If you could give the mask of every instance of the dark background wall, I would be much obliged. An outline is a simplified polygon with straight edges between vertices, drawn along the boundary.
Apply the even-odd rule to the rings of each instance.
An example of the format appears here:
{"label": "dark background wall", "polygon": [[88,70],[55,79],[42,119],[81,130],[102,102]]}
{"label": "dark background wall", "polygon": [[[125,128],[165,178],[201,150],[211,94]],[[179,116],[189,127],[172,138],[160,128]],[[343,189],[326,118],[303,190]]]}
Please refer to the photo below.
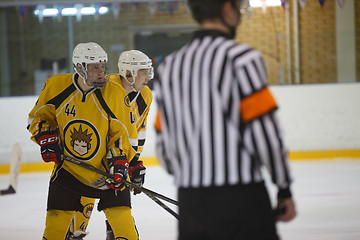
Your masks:
{"label": "dark background wall", "polygon": [[[10,91],[9,95],[30,95],[35,94],[36,82],[34,75],[35,70],[47,69],[51,71],[52,61],[57,61],[61,70],[72,72],[69,61],[71,53],[70,47],[74,47],[77,43],[93,41],[99,43],[108,53],[113,74],[117,72],[117,59],[122,51],[136,48],[143,51],[153,59],[155,67],[173,48],[178,47],[191,38],[191,32],[198,27],[192,19],[184,3],[180,1],[173,5],[165,2],[157,5],[157,9],[154,14],[150,13],[147,3],[123,3],[117,18],[110,9],[109,14],[98,16],[82,16],[81,20],[77,21],[76,17],[65,17],[61,19],[53,17],[44,17],[42,22],[33,14],[34,6],[28,6],[26,16],[21,18],[18,7],[0,8],[0,26],[6,24],[7,28],[6,32],[0,31],[2,46],[6,40],[8,54],[7,58],[1,57],[1,71],[5,71],[3,61],[7,61],[9,67]],[[305,9],[299,8],[299,38],[301,83],[318,83],[337,82],[336,27],[336,0],[328,0],[322,8],[317,1],[307,1]],[[247,43],[262,52],[265,60],[270,84],[294,84],[294,58],[290,59],[292,70],[292,80],[288,80],[287,70],[285,10],[281,7],[269,7],[265,12],[260,8],[254,8],[249,18],[244,16],[235,41]],[[355,5],[356,51],[357,81],[360,81],[360,2],[356,0]],[[0,79],[1,88],[5,87],[5,79]],[[293,17],[291,1],[290,2],[290,21]],[[281,69],[283,69],[283,82],[280,82]],[[294,49],[292,45],[291,49],[293,57]],[[73,41],[68,41],[71,36]]]}

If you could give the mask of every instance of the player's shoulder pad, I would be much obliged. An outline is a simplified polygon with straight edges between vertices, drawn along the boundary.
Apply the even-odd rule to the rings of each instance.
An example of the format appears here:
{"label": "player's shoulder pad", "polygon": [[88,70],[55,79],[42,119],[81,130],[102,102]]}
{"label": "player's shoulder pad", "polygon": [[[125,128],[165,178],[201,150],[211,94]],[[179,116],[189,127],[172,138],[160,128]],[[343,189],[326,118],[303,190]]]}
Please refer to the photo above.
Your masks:
{"label": "player's shoulder pad", "polygon": [[122,87],[119,75],[113,74],[111,74],[109,79],[105,86],[101,89],[106,89],[107,91],[111,91],[111,92],[115,91],[119,91],[123,88]]}
{"label": "player's shoulder pad", "polygon": [[[118,98],[125,97],[127,94],[121,83],[120,75],[116,74],[111,74],[108,82],[105,86],[108,90],[109,91],[113,92],[116,96],[114,97]],[[106,86],[107,85],[109,86]]]}
{"label": "player's shoulder pad", "polygon": [[46,82],[42,90],[42,92],[45,88],[49,89],[49,88],[56,92],[61,91],[73,83],[72,77],[73,79],[73,74],[69,74],[71,73],[67,74],[61,74],[55,75],[46,80]]}
{"label": "player's shoulder pad", "polygon": [[125,108],[125,106],[122,99],[126,96],[126,92],[124,88],[123,88],[121,84],[119,75],[113,74],[111,74],[110,77],[109,81],[105,84],[105,86],[100,89],[102,96],[102,97],[108,105],[108,106],[114,113],[120,111],[120,109]]}
{"label": "player's shoulder pad", "polygon": [[116,74],[111,74],[110,76],[109,83],[111,82],[112,84],[121,85],[121,82],[120,75]]}
{"label": "player's shoulder pad", "polygon": [[151,89],[147,86],[145,86],[143,90],[140,91],[141,94],[143,98],[148,105],[150,105],[151,101],[152,103],[153,95]]}

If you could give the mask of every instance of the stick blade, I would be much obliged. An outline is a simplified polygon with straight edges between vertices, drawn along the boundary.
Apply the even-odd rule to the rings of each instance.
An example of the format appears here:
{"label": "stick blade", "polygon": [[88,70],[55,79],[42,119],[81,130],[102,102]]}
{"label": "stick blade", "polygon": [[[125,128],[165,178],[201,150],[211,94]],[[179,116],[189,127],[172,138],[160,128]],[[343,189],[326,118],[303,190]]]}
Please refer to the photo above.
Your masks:
{"label": "stick blade", "polygon": [[13,194],[17,192],[16,191],[11,184],[10,186],[9,184],[9,188],[5,190],[1,190],[0,192],[0,196],[1,195]]}

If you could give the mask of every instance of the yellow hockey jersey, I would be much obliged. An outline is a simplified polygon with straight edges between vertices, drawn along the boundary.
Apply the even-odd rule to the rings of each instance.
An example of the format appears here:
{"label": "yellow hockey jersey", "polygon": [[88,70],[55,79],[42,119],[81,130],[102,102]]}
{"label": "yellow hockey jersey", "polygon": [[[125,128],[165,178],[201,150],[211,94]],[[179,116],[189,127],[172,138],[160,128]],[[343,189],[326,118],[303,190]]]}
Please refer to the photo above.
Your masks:
{"label": "yellow hockey jersey", "polygon": [[137,153],[133,160],[137,160],[142,152],[146,139],[147,119],[151,103],[152,103],[153,97],[151,89],[146,85],[143,90],[136,92],[132,92],[127,94],[124,88],[122,87],[121,82],[120,75],[111,74],[110,81],[120,85],[122,90],[119,94],[119,99],[124,99],[124,103],[126,106],[131,108],[130,119],[131,123],[136,125],[137,130],[138,140],[135,145],[137,148]]}
{"label": "yellow hockey jersey", "polygon": [[[78,74],[61,74],[52,77],[47,80],[35,106],[29,114],[29,122],[28,129],[32,135],[31,139],[36,142],[35,137],[38,133],[50,129],[58,129],[64,155],[80,160],[98,169],[104,170],[108,170],[108,164],[104,157],[125,155],[129,161],[134,158],[137,150],[137,126],[131,121],[132,115],[131,107],[126,106],[119,98],[119,93],[124,89],[119,85],[110,80],[105,86],[100,89],[93,89],[88,92],[82,91],[77,82]],[[104,177],[97,173],[93,172],[65,160],[62,167],[83,183],[94,188],[107,189],[104,183]]]}

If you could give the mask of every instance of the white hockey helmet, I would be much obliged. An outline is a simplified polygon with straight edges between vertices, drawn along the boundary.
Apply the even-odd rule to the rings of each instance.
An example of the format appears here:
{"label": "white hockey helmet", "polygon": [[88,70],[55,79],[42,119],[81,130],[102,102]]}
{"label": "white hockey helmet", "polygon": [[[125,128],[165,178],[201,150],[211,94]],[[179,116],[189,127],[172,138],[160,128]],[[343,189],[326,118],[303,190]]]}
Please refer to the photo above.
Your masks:
{"label": "white hockey helmet", "polygon": [[154,73],[152,65],[152,61],[147,55],[142,52],[138,50],[131,50],[121,53],[121,54],[118,61],[119,74],[127,80],[126,71],[130,71],[135,82],[136,75],[137,77],[138,70],[145,69],[150,69],[150,71],[149,76],[151,80],[154,76]]}
{"label": "white hockey helmet", "polygon": [[[83,77],[85,84],[91,87],[100,88],[105,85],[108,80],[109,76],[108,72],[109,68],[108,59],[107,53],[105,52],[101,46],[96,43],[92,42],[86,43],[80,43],[74,48],[72,60],[74,69],[77,73]],[[96,63],[105,63],[106,67],[104,79],[104,82],[95,82],[89,83],[87,80],[87,76],[88,64],[93,64]],[[82,65],[79,69],[78,64]]]}

